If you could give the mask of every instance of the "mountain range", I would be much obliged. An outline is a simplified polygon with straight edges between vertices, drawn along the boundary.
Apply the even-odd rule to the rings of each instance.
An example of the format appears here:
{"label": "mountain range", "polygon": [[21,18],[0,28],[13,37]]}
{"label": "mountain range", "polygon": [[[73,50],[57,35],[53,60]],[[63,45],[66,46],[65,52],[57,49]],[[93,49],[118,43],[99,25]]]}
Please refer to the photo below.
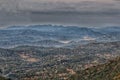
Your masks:
{"label": "mountain range", "polygon": [[[27,26],[12,26],[0,29],[0,76],[2,76],[9,79],[9,78],[13,80],[68,80],[79,80],[80,77],[81,79],[82,80],[100,80],[100,77],[105,77],[101,79],[103,80],[108,78],[108,77],[112,80],[111,78],[115,79],[119,78],[119,74],[115,71],[119,69],[117,65],[119,65],[119,61],[113,61],[113,63],[109,63],[108,61],[118,56],[120,56],[120,27],[116,26],[102,27],[85,27],[73,26],[51,25],[29,25]],[[109,75],[107,74],[111,72],[115,72],[114,73]]]}
{"label": "mountain range", "polygon": [[50,47],[72,47],[73,45],[75,46],[81,44],[87,44],[93,42],[110,42],[119,41],[120,39],[120,27],[113,26],[111,27],[103,27],[99,28],[91,27],[85,27],[71,26],[53,25],[30,25],[26,26],[11,26],[6,28],[0,29],[0,47],[3,48],[11,48],[23,45],[35,46]]}

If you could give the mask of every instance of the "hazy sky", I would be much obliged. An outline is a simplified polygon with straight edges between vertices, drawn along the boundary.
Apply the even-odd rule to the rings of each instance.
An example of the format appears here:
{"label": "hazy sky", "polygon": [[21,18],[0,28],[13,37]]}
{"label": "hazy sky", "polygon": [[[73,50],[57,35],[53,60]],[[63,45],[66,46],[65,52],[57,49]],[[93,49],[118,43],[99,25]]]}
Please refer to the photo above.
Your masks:
{"label": "hazy sky", "polygon": [[96,26],[113,25],[120,25],[120,0],[0,0],[0,24],[1,26],[6,25],[24,24],[35,24],[35,23],[39,24],[43,23],[45,24],[49,24],[54,23],[71,25],[92,26]]}

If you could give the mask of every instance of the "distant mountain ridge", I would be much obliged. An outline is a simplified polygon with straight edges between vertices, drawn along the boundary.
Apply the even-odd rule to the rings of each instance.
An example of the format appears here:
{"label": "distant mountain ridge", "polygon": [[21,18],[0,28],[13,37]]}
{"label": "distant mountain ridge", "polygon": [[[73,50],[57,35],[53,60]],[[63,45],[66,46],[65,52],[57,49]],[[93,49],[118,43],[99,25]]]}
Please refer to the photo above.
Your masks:
{"label": "distant mountain ridge", "polygon": [[70,46],[74,44],[74,45],[87,43],[94,42],[104,42],[119,41],[120,39],[120,27],[109,27],[95,28],[81,27],[73,26],[51,25],[31,25],[27,26],[13,26],[3,29],[0,30],[0,47],[4,48],[8,48],[12,46],[12,47],[16,46],[27,45],[33,46],[32,45],[48,47],[52,47],[56,46],[57,47],[61,47]]}

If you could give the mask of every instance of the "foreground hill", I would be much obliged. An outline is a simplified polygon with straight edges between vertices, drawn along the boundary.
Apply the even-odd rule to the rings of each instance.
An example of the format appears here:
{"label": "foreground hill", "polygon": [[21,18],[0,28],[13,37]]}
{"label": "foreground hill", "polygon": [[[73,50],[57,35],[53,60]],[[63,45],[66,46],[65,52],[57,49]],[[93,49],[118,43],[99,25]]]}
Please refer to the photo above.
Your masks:
{"label": "foreground hill", "polygon": [[0,80],[10,80],[12,79],[7,79],[5,78],[0,76]]}
{"label": "foreground hill", "polygon": [[1,77],[0,76],[0,80],[7,80],[5,78]]}
{"label": "foreground hill", "polygon": [[86,69],[85,70],[76,72],[76,74],[72,76],[71,77],[69,80],[120,80],[120,57],[113,60],[110,60],[108,63],[96,66],[91,67]]}
{"label": "foreground hill", "polygon": [[55,78],[57,78],[57,80],[63,80],[66,78],[67,80],[69,76],[76,73],[76,71],[81,70],[83,70],[92,66],[98,65],[98,64],[102,63],[102,64],[109,60],[110,59],[117,57],[115,56],[120,56],[120,43],[119,41],[117,42],[98,43],[92,43],[84,45],[80,45],[79,47],[71,48],[62,48],[50,47],[48,48],[44,47],[26,46],[22,46],[14,48],[8,49],[0,49],[0,68],[3,73],[2,75],[3,75],[14,80],[31,80],[31,78],[33,78],[32,80],[43,80],[47,79],[48,80],[52,80]]}

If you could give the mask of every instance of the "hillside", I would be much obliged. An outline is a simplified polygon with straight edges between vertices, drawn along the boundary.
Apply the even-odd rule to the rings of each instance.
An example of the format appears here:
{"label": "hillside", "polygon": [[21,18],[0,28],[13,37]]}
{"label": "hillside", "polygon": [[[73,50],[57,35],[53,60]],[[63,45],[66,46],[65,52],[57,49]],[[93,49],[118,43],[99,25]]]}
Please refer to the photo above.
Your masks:
{"label": "hillside", "polygon": [[117,42],[98,43],[92,43],[84,45],[80,45],[79,47],[71,48],[65,48],[47,47],[49,48],[44,47],[26,46],[22,46],[14,48],[8,49],[0,49],[0,68],[3,72],[3,75],[5,75],[13,80],[26,80],[26,78],[30,78],[28,80],[31,78],[33,78],[33,80],[39,80],[39,77],[41,80],[50,79],[48,80],[53,80],[53,78],[57,78],[61,80],[63,80],[63,78],[67,78],[74,73],[79,70],[83,70],[86,68],[97,65],[101,63],[103,64],[104,63],[110,59],[112,59],[116,57],[116,56],[120,56],[120,43],[119,41]]}
{"label": "hillside", "polygon": [[46,25],[30,25],[28,26],[13,26],[1,29],[0,30],[0,48],[11,48],[19,46],[27,45],[28,46],[32,46],[49,47],[69,47],[67,46],[71,47],[79,45],[84,44],[95,42],[109,42],[120,41],[120,28],[118,27],[113,27],[95,28],[84,27],[74,26],[68,26]]}
{"label": "hillside", "polygon": [[1,77],[0,76],[0,80],[7,80],[5,78]]}
{"label": "hillside", "polygon": [[12,79],[7,79],[5,78],[0,76],[0,80],[10,80]]}
{"label": "hillside", "polygon": [[120,80],[120,57],[113,60],[110,60],[108,63],[96,66],[91,67],[86,69],[82,71],[77,71],[76,74],[71,76],[69,80]]}

